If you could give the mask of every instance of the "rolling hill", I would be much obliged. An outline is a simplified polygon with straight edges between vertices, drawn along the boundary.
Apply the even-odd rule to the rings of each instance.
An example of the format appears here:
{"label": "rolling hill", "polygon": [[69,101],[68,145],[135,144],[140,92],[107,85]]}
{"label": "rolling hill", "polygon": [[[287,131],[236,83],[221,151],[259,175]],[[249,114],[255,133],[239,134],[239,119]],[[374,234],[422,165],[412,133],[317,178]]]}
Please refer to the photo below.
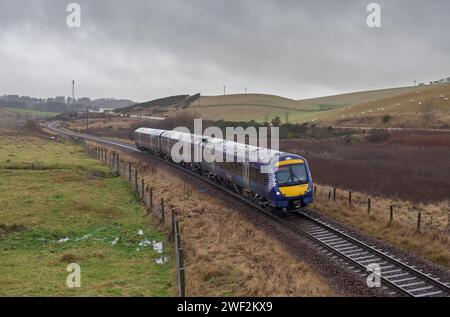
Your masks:
{"label": "rolling hill", "polygon": [[358,127],[393,127],[416,128],[450,128],[450,84],[436,84],[428,86],[414,87],[414,89],[405,91],[400,94],[386,97],[369,101],[364,101],[322,113],[312,120],[317,123],[323,125]]}
{"label": "rolling hill", "polygon": [[396,88],[349,93],[301,100],[295,100],[279,96],[264,94],[242,94],[218,96],[202,96],[198,99],[190,103],[188,108],[182,111],[189,112],[208,119],[220,119],[234,121],[247,121],[251,120],[260,121],[271,120],[278,115],[284,121],[287,115],[288,121],[292,123],[313,120],[331,110],[353,105],[365,102],[369,102],[384,98],[396,96],[415,91],[417,87],[403,87]]}

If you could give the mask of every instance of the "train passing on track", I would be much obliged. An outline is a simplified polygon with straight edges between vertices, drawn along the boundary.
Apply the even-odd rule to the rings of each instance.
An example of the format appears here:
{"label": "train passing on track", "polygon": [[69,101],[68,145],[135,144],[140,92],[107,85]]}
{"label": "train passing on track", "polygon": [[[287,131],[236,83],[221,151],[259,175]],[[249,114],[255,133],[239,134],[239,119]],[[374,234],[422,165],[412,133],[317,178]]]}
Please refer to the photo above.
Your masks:
{"label": "train passing on track", "polygon": [[[307,161],[301,156],[220,139],[174,131],[145,128],[140,128],[135,131],[135,142],[138,149],[143,152],[151,153],[167,160],[174,161],[181,165],[213,180],[222,186],[248,198],[264,207],[286,211],[302,208],[312,203],[313,199],[313,186],[311,174]],[[183,143],[183,149],[190,148],[189,159],[180,160],[173,157],[173,147]],[[197,160],[193,157],[200,152],[203,153],[205,148],[210,148],[213,158],[208,160]]]}

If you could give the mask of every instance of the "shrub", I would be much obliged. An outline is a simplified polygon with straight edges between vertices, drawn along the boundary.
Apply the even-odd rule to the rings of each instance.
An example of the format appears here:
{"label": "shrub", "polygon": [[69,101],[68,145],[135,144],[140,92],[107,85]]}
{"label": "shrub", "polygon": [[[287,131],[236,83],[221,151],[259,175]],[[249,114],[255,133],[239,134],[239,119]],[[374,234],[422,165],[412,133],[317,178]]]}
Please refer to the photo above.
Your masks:
{"label": "shrub", "polygon": [[390,121],[391,121],[392,117],[391,115],[384,115],[382,119],[382,122],[386,124],[387,123]]}

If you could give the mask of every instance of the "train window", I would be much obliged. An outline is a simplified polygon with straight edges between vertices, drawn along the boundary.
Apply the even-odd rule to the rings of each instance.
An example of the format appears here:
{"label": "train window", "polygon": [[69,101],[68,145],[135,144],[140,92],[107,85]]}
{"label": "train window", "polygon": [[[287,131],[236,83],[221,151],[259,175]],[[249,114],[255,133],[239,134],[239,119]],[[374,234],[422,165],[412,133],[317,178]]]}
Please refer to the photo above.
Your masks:
{"label": "train window", "polygon": [[275,174],[277,179],[278,185],[283,186],[287,186],[301,184],[305,184],[308,182],[308,178],[305,165],[303,164],[295,164],[293,165],[281,166]]}

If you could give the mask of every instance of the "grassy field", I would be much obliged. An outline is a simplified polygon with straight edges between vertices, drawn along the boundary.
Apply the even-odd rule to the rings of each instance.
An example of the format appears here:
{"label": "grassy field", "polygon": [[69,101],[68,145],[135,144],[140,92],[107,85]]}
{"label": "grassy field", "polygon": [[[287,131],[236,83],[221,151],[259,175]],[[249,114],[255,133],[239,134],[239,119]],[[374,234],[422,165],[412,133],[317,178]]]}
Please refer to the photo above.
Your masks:
{"label": "grassy field", "polygon": [[[142,217],[144,210],[136,201],[126,182],[101,163],[86,158],[80,148],[69,145],[49,142],[39,138],[2,135],[0,139],[0,273],[2,279],[0,286],[0,296],[169,296],[174,295],[174,261],[165,237],[148,218]],[[69,263],[78,263],[81,267],[81,289],[68,289],[66,282],[67,275],[66,268]],[[138,246],[145,239],[163,243],[164,250],[162,255],[150,247]],[[164,255],[168,255],[169,262],[161,265],[155,261]],[[138,235],[138,230],[143,230],[143,235]]]}
{"label": "grassy field", "polygon": [[[181,110],[184,112],[195,113],[206,119],[215,120],[224,120],[237,121],[254,120],[258,122],[262,122],[267,118],[269,121],[278,116],[284,121],[287,112],[289,122],[294,123],[313,120],[321,117],[327,113],[327,110],[339,109],[349,106],[395,96],[415,91],[415,87],[401,87],[399,88],[385,89],[342,94],[301,100],[295,100],[274,95],[260,94],[238,94],[219,96],[203,96],[199,99],[191,103],[187,109]],[[174,115],[172,108],[165,114],[169,116]]]}
{"label": "grassy field", "polygon": [[15,108],[11,108],[5,107],[3,109],[16,113],[29,117],[34,118],[38,118],[42,119],[47,118],[52,118],[58,115],[59,113],[52,112],[36,111],[32,110]]}
{"label": "grassy field", "polygon": [[385,97],[370,101],[365,101],[330,111],[320,113],[316,118],[319,124],[326,125],[353,127],[370,127],[387,128],[394,127],[417,128],[450,128],[450,104],[449,100],[450,94],[450,84],[437,85],[420,87],[415,87],[413,91],[407,90],[398,95]]}
{"label": "grassy field", "polygon": [[152,187],[155,201],[164,198],[166,208],[173,211],[179,220],[183,245],[186,276],[186,291],[188,296],[330,296],[335,295],[331,285],[315,271],[314,265],[310,265],[302,260],[302,251],[293,252],[269,232],[252,223],[245,216],[245,208],[236,206],[235,202],[218,199],[218,192],[205,188],[204,184],[183,173],[167,169],[164,163],[142,160],[142,156],[119,151],[121,159],[131,163],[139,172],[139,176],[144,178],[146,184]]}

